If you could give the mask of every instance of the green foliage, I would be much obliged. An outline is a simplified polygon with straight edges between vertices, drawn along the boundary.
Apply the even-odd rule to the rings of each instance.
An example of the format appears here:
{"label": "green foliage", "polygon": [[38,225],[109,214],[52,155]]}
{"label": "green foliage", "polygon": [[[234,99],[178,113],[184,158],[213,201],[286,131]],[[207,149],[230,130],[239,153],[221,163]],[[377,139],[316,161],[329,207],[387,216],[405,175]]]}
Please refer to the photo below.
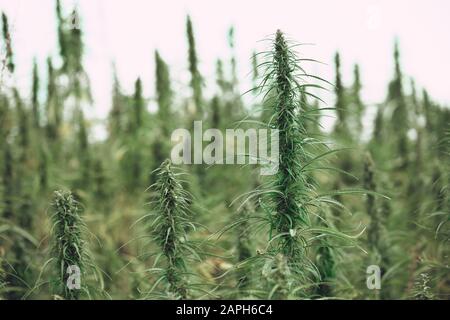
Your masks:
{"label": "green foliage", "polygon": [[305,240],[301,235],[297,236],[297,229],[302,229],[309,226],[309,219],[308,214],[302,206],[305,201],[305,192],[304,188],[308,188],[309,184],[298,163],[306,163],[308,160],[303,149],[305,134],[302,124],[295,115],[298,104],[298,91],[294,85],[296,81],[293,71],[297,68],[294,54],[290,51],[282,33],[278,31],[275,39],[273,57],[273,72],[268,74],[273,77],[273,87],[277,98],[274,103],[274,125],[279,131],[279,170],[276,176],[275,188],[276,192],[273,199],[276,214],[273,218],[271,230],[277,234],[279,240],[275,242],[279,252],[286,256],[289,267],[297,263],[299,270],[302,263],[298,263],[305,257],[304,244]]}
{"label": "green foliage", "polygon": [[48,57],[47,62],[48,77],[47,88],[46,115],[47,123],[46,121],[47,131],[47,135],[50,140],[55,140],[59,138],[62,121],[63,108],[60,102],[59,94],[57,90],[56,76],[56,72],[53,66],[52,59]]}
{"label": "green foliage", "polygon": [[158,181],[151,187],[155,190],[155,195],[154,199],[151,203],[154,208],[154,213],[148,216],[153,218],[148,223],[153,239],[159,246],[166,261],[162,277],[168,283],[167,292],[169,297],[177,299],[186,299],[189,295],[187,277],[187,270],[186,261],[188,256],[192,255],[195,251],[188,239],[187,230],[194,227],[191,220],[191,214],[188,203],[190,196],[184,189],[181,183],[180,177],[181,173],[177,173],[169,160],[165,160],[161,165],[157,171]]}
{"label": "green foliage", "polygon": [[[380,225],[381,223],[379,215],[379,211],[376,206],[374,193],[368,193],[366,201],[366,210],[371,219],[371,222],[368,229],[368,237],[369,245],[375,250],[379,250],[380,232]],[[365,157],[364,168],[364,188],[372,192],[376,192],[375,174],[374,169],[374,164],[370,154],[368,152]]]}
{"label": "green foliage", "polygon": [[121,91],[120,84],[116,73],[114,69],[113,85],[112,94],[112,105],[108,120],[108,125],[109,137],[115,140],[121,136],[126,130],[126,113],[125,104],[127,99]]}
{"label": "green foliage", "polygon": [[[88,270],[94,267],[89,256],[85,237],[87,232],[86,226],[81,216],[81,205],[75,199],[72,193],[68,191],[55,191],[54,196],[51,219],[52,221],[52,253],[54,262],[56,278],[52,282],[54,294],[68,300],[77,300],[85,296],[90,296],[89,288],[87,284],[87,278]],[[81,278],[80,284],[80,288],[70,288],[69,283],[71,283],[70,275],[74,273],[73,265],[79,269]]]}
{"label": "green foliage", "polygon": [[[239,299],[446,299],[450,294],[448,264],[449,249],[450,175],[450,110],[406,74],[407,66],[402,70],[398,43],[394,50],[394,71],[385,100],[374,104],[363,101],[362,79],[371,76],[354,64],[352,83],[346,84],[342,76],[346,74],[339,54],[335,55],[334,108],[327,107],[318,93],[327,82],[307,71],[308,64],[315,61],[294,52],[304,44],[291,43],[280,30],[273,37],[270,50],[252,54],[247,64],[237,59],[236,31],[232,26],[227,33],[228,50],[216,61],[216,75],[202,77],[191,17],[186,22],[188,72],[191,78],[184,84],[177,76],[183,72],[165,61],[158,50],[154,51],[155,84],[145,84],[146,74],[139,75],[130,93],[114,69],[110,112],[107,119],[93,117],[89,78],[84,67],[84,33],[77,8],[68,11],[56,0],[58,53],[51,53],[44,67],[34,60],[29,75],[17,73],[17,61],[12,51],[15,33],[2,13],[3,48],[2,79],[11,78],[13,85],[20,85],[22,77],[31,80],[31,90],[16,86],[0,88],[0,299],[82,299],[86,298]],[[204,129],[261,128],[279,130],[279,166],[275,176],[260,177],[256,171],[262,166],[191,166],[182,170],[169,163],[171,135],[174,128],[192,128],[192,120],[204,120]],[[373,264],[380,266],[382,289],[373,291],[366,287],[366,268]],[[251,101],[242,98],[240,71],[251,71],[250,79],[255,87]],[[81,290],[69,290],[67,269],[71,264],[80,267]],[[330,109],[337,113],[336,127],[330,131],[322,127]],[[73,192],[57,191],[50,209],[51,190],[73,190]],[[334,144],[343,144],[352,150],[335,150]],[[107,136],[98,135],[103,127],[107,128]],[[142,88],[154,88],[147,97]],[[373,115],[373,126],[364,122]],[[149,215],[144,205],[150,198]],[[105,294],[100,269],[105,276]],[[371,140],[364,139],[373,129]],[[47,74],[40,78],[42,66]]]}
{"label": "green foliage", "polygon": [[26,161],[27,156],[30,143],[30,131],[28,115],[27,111],[24,109],[24,105],[22,100],[17,89],[13,90],[17,113],[17,118],[19,122],[18,128],[19,130],[19,139],[18,143],[20,147],[21,153],[20,161],[22,162]]}
{"label": "green foliage", "polygon": [[80,186],[85,187],[90,184],[91,174],[91,157],[90,153],[88,137],[88,133],[84,117],[82,110],[79,110],[78,114],[78,141],[79,155],[80,175],[81,173],[80,182]]}
{"label": "green foliage", "polygon": [[195,105],[195,112],[201,115],[203,111],[203,95],[202,91],[203,83],[203,79],[199,71],[198,66],[198,59],[196,49],[195,40],[192,23],[189,15],[186,21],[186,28],[188,43],[188,55],[189,69],[191,76],[190,84],[193,94],[193,101]]}
{"label": "green foliage", "polygon": [[2,163],[3,165],[2,170],[3,198],[2,196],[3,204],[2,217],[5,219],[11,219],[14,215],[14,191],[15,189],[13,171],[13,163],[14,163],[10,145],[8,142],[3,145],[3,159]]}
{"label": "green foliage", "polygon": [[345,92],[341,77],[340,65],[341,67],[340,56],[338,51],[335,56],[335,70],[336,75],[335,82],[335,91],[336,99],[335,106],[337,114],[337,122],[335,126],[335,132],[342,135],[347,136],[348,134],[348,121],[347,123],[348,114],[346,109]]}
{"label": "green foliage", "polygon": [[[259,195],[262,200],[262,208],[267,216],[262,220],[269,224],[269,238],[264,258],[263,274],[267,274],[268,284],[272,287],[270,297],[281,298],[300,296],[306,297],[312,286],[323,277],[325,282],[335,275],[332,248],[337,241],[331,239],[349,240],[349,238],[330,227],[330,223],[318,215],[324,215],[327,199],[316,194],[318,185],[313,174],[315,168],[320,167],[319,160],[332,152],[322,143],[308,134],[306,125],[311,119],[310,109],[307,105],[306,96],[314,96],[305,90],[310,86],[322,88],[319,84],[308,84],[304,79],[310,76],[298,63],[298,58],[281,31],[277,31],[274,41],[272,51],[268,57],[262,91],[265,92],[266,105],[271,105],[272,109],[268,127],[279,129],[279,158],[278,171],[261,191],[257,191],[245,201]],[[322,238],[322,247],[319,251],[319,267],[312,261],[310,249],[312,243]],[[317,216],[321,220],[320,226],[316,226],[313,218]],[[280,281],[274,285],[273,281]]]}
{"label": "green foliage", "polygon": [[[251,258],[253,254],[252,245],[252,240],[250,235],[251,231],[251,227],[249,222],[250,218],[254,215],[255,210],[251,202],[247,202],[238,213],[236,219],[240,219],[241,223],[236,227],[237,240],[236,247],[237,255],[236,253],[238,263],[243,262]],[[249,289],[251,282],[251,268],[242,267],[238,273],[238,287],[241,292],[245,295],[246,290]]]}
{"label": "green foliage", "polygon": [[351,131],[353,135],[359,136],[362,134],[363,130],[362,118],[364,114],[365,108],[362,101],[360,94],[362,87],[360,76],[359,64],[355,64],[354,69],[354,81],[351,90],[352,109],[350,116],[352,118],[350,122],[351,126]]}
{"label": "green foliage", "polygon": [[0,300],[3,300],[3,292],[5,289],[7,285],[6,278],[6,273],[4,269],[4,263],[3,258],[4,257],[0,256]]}
{"label": "green foliage", "polygon": [[31,100],[33,116],[33,125],[37,128],[41,127],[40,126],[40,114],[38,97],[39,93],[39,85],[40,81],[39,79],[38,68],[36,60],[33,61],[32,82],[32,87]]}
{"label": "green foliage", "polygon": [[133,107],[134,121],[130,124],[131,130],[133,133],[137,133],[138,130],[143,126],[144,116],[144,107],[145,103],[142,94],[142,83],[140,78],[138,78],[135,83],[135,88],[133,98]]}
{"label": "green foliage", "polygon": [[387,103],[393,103],[392,120],[392,126],[397,134],[397,151],[402,159],[402,165],[404,165],[407,157],[407,150],[408,146],[407,137],[407,132],[409,128],[409,115],[404,97],[403,82],[403,77],[400,65],[400,57],[398,43],[395,43],[394,54],[395,68],[394,77],[389,86],[387,101]]}
{"label": "green foliage", "polygon": [[6,66],[9,72],[12,73],[14,72],[15,68],[14,58],[13,55],[11,35],[10,33],[8,19],[5,13],[2,13],[2,33],[6,51]]}
{"label": "green foliage", "polygon": [[164,137],[168,137],[170,133],[170,125],[169,127],[164,119],[170,119],[172,115],[171,106],[173,102],[172,99],[173,94],[170,81],[169,69],[167,65],[161,57],[157,51],[155,51],[156,78],[156,88],[158,107],[158,116],[161,123],[163,133]]}

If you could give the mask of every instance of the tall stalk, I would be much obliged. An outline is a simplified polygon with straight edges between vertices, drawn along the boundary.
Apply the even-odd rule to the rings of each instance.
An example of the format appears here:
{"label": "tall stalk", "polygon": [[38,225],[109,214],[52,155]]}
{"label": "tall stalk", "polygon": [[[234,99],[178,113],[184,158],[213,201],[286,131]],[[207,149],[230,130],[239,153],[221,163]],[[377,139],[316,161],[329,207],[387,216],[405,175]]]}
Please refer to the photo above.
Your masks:
{"label": "tall stalk", "polygon": [[[327,82],[316,76],[309,74],[299,65],[300,61],[312,59],[302,59],[298,57],[282,32],[277,30],[272,51],[265,54],[268,60],[263,64],[266,68],[260,87],[264,95],[263,105],[268,108],[263,119],[268,121],[268,128],[278,130],[278,169],[268,182],[263,184],[261,190],[253,191],[246,202],[255,197],[260,197],[260,205],[267,217],[260,223],[269,225],[269,242],[261,257],[264,262],[263,273],[271,275],[274,267],[289,277],[278,278],[284,283],[273,286],[271,296],[287,296],[283,290],[288,290],[289,297],[308,296],[308,292],[323,276],[325,282],[329,276],[334,277],[334,263],[331,252],[323,249],[321,253],[327,264],[327,272],[321,273],[317,266],[310,258],[309,249],[317,242],[331,250],[339,241],[354,247],[355,243],[350,237],[335,230],[325,216],[328,204],[337,202],[325,196],[321,196],[316,193],[318,187],[314,172],[321,169],[330,170],[334,169],[323,165],[321,159],[334,152],[325,144],[317,139],[307,131],[307,121],[314,121],[310,113],[311,109],[307,104],[306,96],[318,99],[315,95],[306,90],[309,87],[323,89],[321,83]],[[311,216],[321,219],[319,225],[312,221]],[[307,83],[307,79],[316,79],[320,83]],[[346,194],[346,190],[328,194]]]}
{"label": "tall stalk", "polygon": [[160,247],[166,263],[162,277],[167,282],[167,290],[170,297],[177,299],[185,299],[189,297],[188,283],[186,275],[187,268],[186,263],[186,258],[192,254],[193,250],[187,238],[186,230],[193,226],[191,220],[188,205],[189,194],[185,191],[181,183],[180,176],[181,173],[176,173],[170,161],[166,159],[157,170],[158,181],[151,187],[155,192],[155,198],[152,202],[155,208],[155,213],[151,215],[154,219],[150,225],[151,232],[154,240]]}
{"label": "tall stalk", "polygon": [[[54,284],[54,294],[68,300],[78,300],[87,290],[84,277],[85,271],[87,267],[87,255],[85,247],[84,233],[85,225],[80,215],[81,206],[75,199],[71,192],[65,191],[55,191],[52,207],[53,213],[51,217],[53,225],[52,230],[53,256],[55,260],[56,271],[57,277]],[[68,285],[70,272],[74,267],[80,269],[81,281],[81,288],[72,288]]]}
{"label": "tall stalk", "polygon": [[23,165],[29,159],[27,159],[30,143],[30,131],[27,111],[25,108],[24,103],[19,94],[19,91],[14,87],[13,93],[17,111],[18,127],[19,132],[18,143],[20,147],[20,161]]}
{"label": "tall stalk", "polygon": [[132,129],[134,133],[139,129],[142,127],[144,119],[144,100],[142,96],[142,82],[140,78],[138,78],[135,82],[135,88],[133,98],[133,114],[134,118],[132,120]]}
{"label": "tall stalk", "polygon": [[[368,191],[366,201],[366,210],[367,214],[370,218],[370,222],[367,231],[369,254],[367,261],[367,265],[379,265],[381,272],[382,277],[391,263],[387,247],[388,240],[384,231],[384,222],[387,215],[388,204],[385,198],[380,206],[376,200],[375,195],[377,191],[377,186],[375,174],[375,165],[371,155],[368,151],[364,160],[364,168],[363,181],[364,189]],[[383,288],[381,291],[377,290],[374,291],[374,298],[389,299],[390,295],[390,283],[383,281]]]}
{"label": "tall stalk", "polygon": [[186,30],[188,42],[188,55],[189,69],[191,76],[190,84],[193,94],[193,100],[195,105],[195,109],[196,113],[202,115],[203,111],[203,94],[202,92],[203,80],[198,68],[198,58],[197,56],[195,40],[192,23],[190,16],[188,16],[186,22]]}
{"label": "tall stalk", "polygon": [[39,83],[40,83],[39,79],[38,68],[36,60],[33,61],[32,82],[31,102],[32,104],[33,124],[35,128],[39,128],[40,126],[40,114],[38,97],[39,93]]}
{"label": "tall stalk", "polygon": [[0,90],[0,137],[2,137],[2,139],[0,139],[0,153],[3,149],[3,145],[5,145],[11,129],[11,114],[9,108],[9,100],[7,96],[2,92]]}
{"label": "tall stalk", "polygon": [[308,212],[302,204],[305,200],[304,194],[309,185],[307,178],[300,168],[298,163],[306,163],[307,159],[302,147],[305,131],[300,118],[295,116],[298,106],[298,91],[295,85],[296,80],[293,72],[297,66],[295,62],[295,56],[289,47],[282,32],[277,30],[273,52],[273,89],[277,95],[274,104],[274,125],[279,131],[279,169],[275,178],[277,191],[274,197],[276,214],[273,218],[271,229],[277,232],[279,251],[284,255],[291,266],[304,258],[305,254],[303,237],[294,235],[298,228],[305,227],[309,224]]}
{"label": "tall stalk", "polygon": [[[9,28],[9,24],[8,19],[5,13],[2,13],[1,17],[2,21],[2,31],[3,39],[5,44],[6,52],[6,56],[5,65],[7,69],[10,73],[14,73],[15,67],[14,59],[13,54],[11,37]],[[3,65],[2,68],[3,70]]]}
{"label": "tall stalk", "polygon": [[135,191],[141,188],[143,184],[142,181],[142,160],[143,156],[142,149],[143,140],[142,129],[144,125],[145,113],[145,101],[142,92],[142,83],[139,77],[135,82],[135,87],[132,99],[132,109],[128,116],[128,134],[125,141],[127,148],[127,157],[123,159],[124,171],[128,188]]}
{"label": "tall stalk", "polygon": [[342,82],[341,71],[341,67],[340,56],[338,52],[335,55],[335,71],[336,75],[335,84],[335,93],[336,97],[335,106],[337,114],[337,121],[335,127],[335,132],[345,137],[348,137],[348,119],[347,121],[348,116],[346,108],[345,95],[345,90]]}
{"label": "tall stalk", "polygon": [[49,183],[49,158],[48,153],[45,147],[42,145],[39,149],[39,162],[38,166],[39,174],[39,184],[40,190],[45,191],[47,190]]}
{"label": "tall stalk", "polygon": [[50,141],[56,141],[60,136],[60,130],[62,123],[63,106],[60,102],[58,89],[56,79],[56,75],[57,71],[54,67],[50,56],[47,60],[47,71],[48,75],[47,88],[46,113],[47,122],[46,120],[47,129],[47,135]]}
{"label": "tall stalk", "polygon": [[372,140],[374,145],[378,145],[382,140],[385,126],[384,125],[384,108],[381,106],[377,106],[377,112],[374,121],[373,126],[374,130],[373,128]]}
{"label": "tall stalk", "polygon": [[[255,88],[258,86],[258,79],[260,78],[259,69],[259,65],[258,56],[256,52],[253,52],[252,57],[252,83]],[[255,91],[252,92],[255,93]]]}
{"label": "tall stalk", "polygon": [[[158,51],[155,51],[156,77],[156,90],[158,106],[158,116],[160,124],[164,138],[169,138],[170,132],[170,127],[167,120],[171,118],[172,113],[171,110],[173,101],[172,100],[173,92],[171,87],[169,69],[168,65],[165,62],[160,55]],[[163,161],[161,159],[160,163]]]}
{"label": "tall stalk", "polygon": [[210,105],[211,103],[211,124],[212,128],[219,128],[221,124],[221,108],[220,99],[216,94],[212,99]]}
{"label": "tall stalk", "polygon": [[286,296],[285,290],[292,289],[294,285],[300,286],[310,282],[313,278],[320,278],[317,269],[307,256],[308,230],[311,226],[309,204],[312,200],[314,179],[302,166],[306,165],[312,158],[309,152],[309,143],[313,140],[308,137],[305,127],[305,122],[309,120],[302,105],[301,97],[302,89],[308,86],[302,82],[305,72],[298,64],[298,58],[286,40],[284,35],[279,29],[276,33],[272,49],[262,83],[262,88],[265,93],[265,99],[263,103],[267,109],[264,119],[268,121],[268,127],[277,129],[279,133],[279,143],[278,170],[269,184],[266,191],[262,191],[262,207],[267,214],[267,221],[269,225],[269,243],[267,251],[269,259],[265,263],[264,271],[267,265],[278,266],[279,280],[290,280],[275,286],[277,293],[272,293],[276,296]]}
{"label": "tall stalk", "polygon": [[392,113],[392,129],[395,133],[396,138],[396,152],[401,161],[400,166],[404,167],[407,163],[408,142],[407,133],[409,129],[409,123],[408,119],[409,115],[404,95],[403,82],[403,76],[400,65],[400,56],[398,44],[396,41],[394,49],[394,58],[395,66],[394,77],[389,86],[387,102],[392,102],[394,106]]}
{"label": "tall stalk", "polygon": [[[368,229],[368,241],[373,251],[374,250],[379,254],[380,231],[381,225],[381,220],[379,214],[380,212],[377,208],[375,201],[375,197],[372,193],[368,193],[366,201],[366,209],[367,213],[371,219],[371,222]],[[374,174],[374,164],[371,156],[368,152],[365,157],[364,168],[364,188],[372,192],[376,192],[376,186]]]}
{"label": "tall stalk", "polygon": [[109,138],[114,140],[118,138],[123,134],[125,130],[124,126],[126,125],[125,121],[124,116],[126,112],[124,108],[125,106],[125,97],[121,90],[120,83],[114,68],[113,80],[112,99],[112,104],[108,119]]}
{"label": "tall stalk", "polygon": [[14,182],[13,163],[14,163],[12,153],[11,146],[8,142],[3,145],[3,165],[2,169],[3,201],[2,217],[8,220],[13,218],[14,214],[14,202],[13,204],[15,186]]}
{"label": "tall stalk", "polygon": [[354,76],[354,81],[351,90],[352,90],[352,94],[353,110],[351,110],[352,116],[351,118],[352,122],[352,134],[358,137],[362,134],[363,126],[362,119],[364,112],[364,105],[362,101],[360,93],[362,88],[359,65],[355,64],[353,72]]}
{"label": "tall stalk", "polygon": [[89,186],[90,182],[91,174],[91,161],[90,150],[89,145],[88,132],[85,121],[83,111],[80,109],[78,112],[78,139],[79,155],[80,173],[81,171],[80,183],[81,187],[85,187]]}
{"label": "tall stalk", "polygon": [[[170,150],[170,144],[167,142],[170,141],[170,134],[171,130],[175,125],[172,121],[168,121],[168,119],[173,119],[172,107],[173,93],[171,86],[170,79],[169,68],[165,61],[163,60],[158,51],[155,51],[156,77],[156,91],[158,107],[157,117],[158,119],[158,127],[159,131],[151,145],[153,157],[154,169],[155,169],[169,156]],[[153,171],[150,177],[150,185],[156,182],[155,172]]]}
{"label": "tall stalk", "polygon": [[[250,225],[249,218],[253,215],[255,210],[254,206],[251,202],[247,202],[238,213],[237,219],[241,219],[242,222],[237,226],[237,241],[236,245],[237,257],[237,262],[241,263],[252,257],[252,243],[250,235]],[[247,267],[240,269],[238,273],[238,288],[245,296],[246,292],[245,292],[250,286],[251,280],[251,269]]]}

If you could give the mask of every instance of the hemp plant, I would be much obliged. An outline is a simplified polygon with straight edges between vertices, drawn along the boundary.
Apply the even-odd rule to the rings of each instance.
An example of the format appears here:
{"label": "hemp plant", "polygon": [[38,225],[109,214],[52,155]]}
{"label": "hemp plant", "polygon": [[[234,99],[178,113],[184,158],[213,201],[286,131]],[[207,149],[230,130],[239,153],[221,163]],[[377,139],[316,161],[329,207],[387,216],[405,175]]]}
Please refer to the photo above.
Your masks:
{"label": "hemp plant", "polygon": [[202,115],[203,111],[203,95],[202,90],[203,82],[203,78],[199,71],[198,66],[198,59],[196,50],[196,46],[193,28],[192,23],[190,16],[187,16],[186,25],[186,31],[188,43],[188,55],[189,69],[191,76],[190,85],[192,90],[193,96],[193,100],[195,104],[195,111],[198,116],[198,114]]}
{"label": "hemp plant", "polygon": [[[317,194],[317,183],[313,174],[314,170],[334,169],[320,164],[322,158],[336,151],[328,148],[325,144],[311,136],[306,129],[306,122],[313,120],[303,104],[308,100],[300,98],[302,94],[317,99],[319,98],[305,89],[309,87],[324,89],[321,83],[326,81],[318,77],[308,74],[299,63],[303,61],[314,61],[316,60],[298,58],[291,45],[281,31],[277,31],[274,40],[272,50],[264,53],[267,61],[261,65],[266,67],[259,89],[264,93],[264,105],[270,107],[267,127],[277,129],[279,133],[278,171],[262,188],[251,193],[244,203],[255,197],[260,197],[260,204],[266,216],[255,222],[255,227],[268,225],[269,237],[266,250],[260,255],[265,263],[264,270],[276,265],[277,257],[283,257],[284,274],[289,273],[289,288],[298,296],[306,295],[307,288],[314,286],[321,277],[318,268],[310,258],[309,249],[316,240],[330,238],[327,245],[332,246],[338,241],[352,242],[352,237],[340,233],[332,228],[323,216],[326,204],[335,202],[326,195]],[[318,217],[321,222],[317,227],[313,217]],[[320,83],[307,83],[310,78]],[[285,288],[286,284],[272,287]],[[279,296],[272,291],[272,296]]]}
{"label": "hemp plant", "polygon": [[[153,152],[153,161],[154,165],[153,169],[155,169],[170,155],[170,145],[166,142],[170,140],[170,134],[175,124],[171,121],[166,121],[173,118],[172,106],[173,102],[173,91],[171,87],[169,68],[167,64],[160,55],[158,51],[155,51],[155,62],[156,94],[158,106],[157,118],[158,120],[158,134],[156,134],[154,140],[151,144],[151,148]],[[156,182],[155,171],[150,177],[150,185]]]}
{"label": "hemp plant", "polygon": [[50,141],[57,141],[60,137],[62,121],[62,116],[64,112],[63,108],[63,104],[61,102],[59,89],[57,83],[57,71],[53,65],[51,58],[49,57],[47,60],[47,75],[48,79],[47,84],[46,114],[47,121],[46,126],[47,136]]}
{"label": "hemp plant", "polygon": [[264,80],[270,83],[267,90],[276,92],[273,104],[273,114],[270,125],[279,130],[279,170],[275,177],[273,195],[271,202],[275,211],[271,216],[271,224],[270,229],[272,246],[277,252],[281,253],[286,257],[288,266],[298,268],[305,254],[304,248],[305,240],[302,235],[296,233],[299,227],[309,225],[309,219],[306,207],[301,205],[305,199],[305,192],[310,184],[299,163],[307,163],[304,147],[304,134],[303,125],[300,118],[295,115],[299,108],[298,102],[299,84],[294,73],[299,67],[296,62],[296,58],[285,39],[285,37],[281,31],[277,31],[272,54],[272,62],[269,66],[268,72]]}
{"label": "hemp plant", "polygon": [[1,68],[6,67],[10,73],[13,73],[15,69],[15,65],[14,60],[12,47],[10,31],[8,19],[5,13],[2,13],[1,17],[2,21],[2,27],[3,41],[4,39],[6,54],[3,67]]}
{"label": "hemp plant", "polygon": [[86,126],[85,118],[82,110],[80,109],[78,112],[78,137],[79,159],[80,169],[81,175],[79,179],[81,187],[85,187],[89,186],[91,178],[91,162],[90,149],[88,137],[88,130]]}
{"label": "hemp plant", "polygon": [[[236,252],[238,263],[244,262],[252,257],[253,253],[252,246],[252,240],[249,233],[250,227],[250,223],[249,219],[255,210],[254,206],[251,202],[247,202],[238,212],[238,216],[237,219],[241,219],[241,223],[238,224],[236,228],[237,235],[236,246]],[[238,268],[238,275],[237,280],[238,284],[238,288],[240,292],[245,294],[245,291],[250,287],[251,279],[251,268]]]}
{"label": "hemp plant", "polygon": [[56,278],[51,283],[53,287],[55,295],[67,300],[78,300],[84,295],[90,296],[90,292],[86,282],[87,271],[91,268],[97,269],[92,263],[87,248],[85,237],[88,229],[80,215],[81,206],[70,191],[55,191],[52,209],[53,213],[51,217],[52,223],[52,260],[55,266]]}
{"label": "hemp plant", "polygon": [[158,107],[158,111],[157,115],[160,122],[160,124],[163,135],[165,138],[170,136],[171,128],[167,123],[167,119],[171,119],[172,117],[173,91],[171,87],[169,68],[166,62],[163,60],[158,51],[155,51],[155,61],[156,69],[155,73],[156,81],[156,92]]}
{"label": "hemp plant", "polygon": [[15,187],[14,178],[14,162],[10,143],[6,142],[3,147],[2,176],[2,196],[3,200],[2,217],[7,220],[12,219],[14,215],[14,203],[13,203]]}
{"label": "hemp plant", "polygon": [[361,98],[361,91],[362,87],[360,75],[360,69],[358,64],[355,64],[353,71],[354,76],[354,80],[353,84],[351,88],[351,98],[353,103],[351,113],[352,113],[351,117],[352,129],[353,129],[352,134],[359,136],[361,135],[363,129],[363,125],[362,120],[365,106],[364,105]]}
{"label": "hemp plant", "polygon": [[[370,221],[368,229],[368,243],[370,254],[367,263],[370,265],[374,264],[381,265],[381,253],[380,242],[381,222],[380,211],[377,207],[375,196],[372,194],[367,194],[366,203],[366,210],[367,214],[370,218]],[[376,191],[375,172],[375,165],[369,152],[365,154],[364,164],[363,183],[365,188],[368,190]],[[379,292],[374,290],[374,298],[379,299]]]}
{"label": "hemp plant", "polygon": [[337,116],[337,120],[335,128],[335,132],[344,136],[348,136],[348,116],[346,108],[345,93],[345,89],[343,85],[342,80],[340,68],[341,68],[340,56],[338,52],[335,55],[335,65],[336,73],[335,86],[336,102],[335,104]]}
{"label": "hemp plant", "polygon": [[38,68],[36,60],[33,60],[32,79],[31,101],[32,106],[33,124],[36,129],[40,129],[40,114],[38,97],[39,93],[39,88],[40,82],[39,77]]}
{"label": "hemp plant", "polygon": [[[366,201],[366,210],[371,219],[371,222],[368,231],[368,240],[369,244],[376,253],[378,253],[380,240],[380,234],[381,222],[379,214],[380,213],[376,205],[375,196],[372,194],[368,194]],[[368,190],[376,191],[376,185],[374,175],[375,175],[374,168],[374,164],[370,153],[367,153],[365,157],[364,166],[364,187]]]}
{"label": "hemp plant", "polygon": [[161,272],[161,275],[153,287],[148,293],[146,297],[150,295],[156,286],[162,281],[166,282],[165,295],[173,299],[186,299],[190,296],[189,287],[187,276],[187,259],[190,255],[195,254],[196,249],[188,239],[187,230],[191,228],[195,228],[191,220],[191,212],[189,209],[189,202],[190,194],[183,189],[181,177],[183,173],[174,168],[170,160],[165,160],[156,171],[157,178],[157,182],[150,187],[155,193],[150,205],[154,208],[154,212],[144,216],[142,219],[149,221],[148,227],[155,243],[159,245],[161,251],[155,260],[157,263],[163,256],[165,260],[165,265],[160,268],[153,268],[152,271]]}
{"label": "hemp plant", "polygon": [[387,103],[392,103],[393,107],[391,121],[392,119],[391,130],[395,132],[396,142],[396,154],[400,161],[400,167],[403,168],[407,165],[409,147],[408,142],[407,133],[410,128],[409,117],[409,111],[406,104],[403,85],[403,75],[400,64],[400,56],[398,42],[395,42],[394,53],[395,68],[393,80],[390,82],[388,90]]}

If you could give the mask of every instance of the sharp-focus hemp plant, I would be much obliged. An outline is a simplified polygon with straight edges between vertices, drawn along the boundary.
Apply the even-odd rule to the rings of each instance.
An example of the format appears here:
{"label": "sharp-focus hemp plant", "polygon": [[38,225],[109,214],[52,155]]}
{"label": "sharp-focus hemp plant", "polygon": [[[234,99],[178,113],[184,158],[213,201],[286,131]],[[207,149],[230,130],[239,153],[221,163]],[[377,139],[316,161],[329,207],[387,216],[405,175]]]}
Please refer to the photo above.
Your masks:
{"label": "sharp-focus hemp plant", "polygon": [[[261,197],[261,206],[267,215],[260,220],[262,225],[269,225],[269,240],[262,256],[265,262],[263,269],[265,274],[269,274],[268,268],[277,266],[276,257],[283,257],[285,273],[290,273],[289,282],[272,286],[271,297],[286,296],[283,292],[275,292],[279,289],[290,291],[290,297],[307,295],[307,289],[321,280],[320,272],[310,258],[309,249],[316,240],[327,238],[342,240],[351,240],[351,238],[332,229],[324,217],[324,205],[336,202],[327,195],[318,195],[317,184],[313,174],[317,170],[333,170],[321,164],[320,159],[337,150],[331,150],[322,142],[310,136],[306,130],[306,122],[315,120],[301,97],[302,94],[318,99],[315,95],[307,91],[308,87],[323,89],[320,83],[306,83],[310,79],[321,82],[325,80],[307,73],[299,64],[303,61],[316,61],[311,59],[299,59],[293,49],[295,45],[290,44],[281,31],[277,30],[271,51],[262,53],[266,58],[266,62],[260,65],[266,67],[259,90],[264,93],[264,105],[270,109],[265,113],[270,114],[267,127],[279,130],[279,164],[278,171],[262,189],[252,192],[244,203],[255,197]],[[317,225],[313,216],[317,217],[322,222]],[[331,240],[327,242],[331,246],[337,242]]]}

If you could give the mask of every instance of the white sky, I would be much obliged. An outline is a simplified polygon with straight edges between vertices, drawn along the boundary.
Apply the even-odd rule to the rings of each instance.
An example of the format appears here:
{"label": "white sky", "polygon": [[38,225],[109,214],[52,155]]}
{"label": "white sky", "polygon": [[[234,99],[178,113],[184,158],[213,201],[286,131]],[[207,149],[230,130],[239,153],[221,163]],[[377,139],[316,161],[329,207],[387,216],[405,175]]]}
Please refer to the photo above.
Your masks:
{"label": "white sky", "polygon": [[[316,45],[303,49],[306,56],[325,62],[329,65],[315,67],[310,70],[329,80],[334,80],[333,57],[336,50],[341,52],[343,78],[346,84],[351,85],[353,63],[360,63],[364,88],[363,97],[368,104],[380,102],[385,96],[387,87],[393,71],[392,51],[395,37],[400,41],[402,67],[406,74],[415,78],[418,86],[427,88],[435,100],[450,104],[450,88],[448,78],[450,74],[450,2],[446,0],[341,0],[290,1],[238,0],[217,1],[205,0],[151,1],[138,0],[70,0],[62,2],[66,13],[75,3],[79,4],[86,45],[85,65],[92,83],[95,102],[93,111],[96,116],[104,116],[110,107],[111,83],[112,75],[111,62],[115,61],[121,83],[126,90],[131,91],[135,79],[139,76],[143,79],[145,94],[150,97],[154,95],[154,49],[158,48],[161,54],[170,66],[172,79],[180,85],[188,83],[187,64],[187,47],[185,35],[185,15],[190,14],[193,21],[201,72],[209,79],[214,78],[215,60],[219,57],[228,59],[230,54],[227,44],[227,31],[231,24],[235,26],[237,62],[242,81],[241,92],[250,88],[251,54],[254,49],[264,49],[265,44],[258,41],[275,32],[279,28],[297,41]],[[0,10],[7,12],[13,26],[12,37],[17,67],[17,84],[24,90],[28,90],[30,81],[30,69],[33,56],[38,58],[41,76],[45,77],[45,59],[48,54],[57,55],[55,0],[0,0]]]}

